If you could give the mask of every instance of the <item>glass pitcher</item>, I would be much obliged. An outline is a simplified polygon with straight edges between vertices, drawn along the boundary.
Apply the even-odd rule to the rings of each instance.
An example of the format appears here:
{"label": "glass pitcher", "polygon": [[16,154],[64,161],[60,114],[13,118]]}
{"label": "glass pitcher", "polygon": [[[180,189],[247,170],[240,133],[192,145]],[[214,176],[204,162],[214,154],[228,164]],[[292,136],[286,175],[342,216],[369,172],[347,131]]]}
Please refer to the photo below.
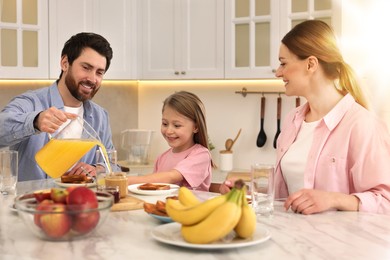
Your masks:
{"label": "glass pitcher", "polygon": [[95,130],[85,121],[82,118],[78,117],[72,120],[64,127],[51,136],[49,133],[49,142],[44,145],[35,155],[35,160],[42,170],[52,178],[59,178],[65,173],[85,155],[90,150],[97,145],[104,155],[106,163],[106,150]]}

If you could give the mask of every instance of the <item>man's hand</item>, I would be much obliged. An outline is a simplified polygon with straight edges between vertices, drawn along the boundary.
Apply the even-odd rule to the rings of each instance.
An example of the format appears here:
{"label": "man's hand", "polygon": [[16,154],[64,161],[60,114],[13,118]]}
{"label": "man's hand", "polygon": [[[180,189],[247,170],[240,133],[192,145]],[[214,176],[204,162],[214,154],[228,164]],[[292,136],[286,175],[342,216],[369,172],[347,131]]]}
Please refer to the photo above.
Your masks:
{"label": "man's hand", "polygon": [[50,107],[49,109],[43,111],[38,114],[34,121],[34,127],[40,131],[42,132],[46,132],[51,134],[55,132],[61,125],[67,121],[67,119],[73,119],[77,118],[77,115],[75,114],[65,112],[54,107]]}

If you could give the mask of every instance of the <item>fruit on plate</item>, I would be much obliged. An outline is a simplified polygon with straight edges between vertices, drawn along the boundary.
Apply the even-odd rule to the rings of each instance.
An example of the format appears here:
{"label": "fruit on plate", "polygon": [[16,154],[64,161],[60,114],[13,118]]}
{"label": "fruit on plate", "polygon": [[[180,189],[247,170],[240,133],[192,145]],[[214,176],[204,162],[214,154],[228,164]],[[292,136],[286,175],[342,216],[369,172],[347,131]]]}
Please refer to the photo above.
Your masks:
{"label": "fruit on plate", "polygon": [[51,199],[51,189],[45,189],[41,190],[38,190],[33,193],[36,200],[39,202],[46,200]]}
{"label": "fruit on plate", "polygon": [[180,200],[180,192],[179,195],[179,200],[174,200],[168,199],[166,205],[166,209],[170,217],[181,224],[181,233],[184,239],[189,243],[202,244],[211,243],[223,238],[234,231],[237,238],[247,238],[252,237],[256,229],[256,217],[254,211],[248,204],[246,198],[246,190],[243,180],[237,180],[235,185],[229,193],[212,198],[193,206],[185,206]]}
{"label": "fruit on plate", "polygon": [[248,201],[245,195],[246,195],[246,188],[245,184],[243,188],[242,203],[242,210],[240,219],[234,230],[237,235],[242,238],[247,238],[253,236],[254,233],[256,228],[256,215],[252,207],[248,205]]}
{"label": "fruit on plate", "polygon": [[183,205],[180,201],[180,196],[178,200],[167,199],[166,203],[166,210],[169,216],[175,221],[185,225],[192,225],[197,223],[201,221],[209,215],[213,211],[219,206],[226,202],[227,198],[227,195],[222,195],[215,197],[205,201],[197,205],[193,206],[187,206]]}
{"label": "fruit on plate", "polygon": [[181,233],[184,239],[190,243],[203,244],[210,243],[220,239],[224,237],[230,233],[234,228],[237,224],[240,219],[242,210],[241,206],[242,200],[242,193],[239,191],[233,191],[229,196],[227,200],[213,211],[202,221],[194,225],[182,225],[181,229]]}
{"label": "fruit on plate", "polygon": [[40,225],[42,229],[46,234],[48,236],[52,238],[59,238],[67,234],[70,230],[72,226],[72,221],[71,217],[67,214],[66,209],[66,205],[59,203],[52,203],[52,204],[45,205],[50,208],[51,212],[41,215],[39,219]]}
{"label": "fruit on plate", "polygon": [[178,197],[181,203],[186,206],[194,206],[200,204],[201,202],[194,194],[192,191],[185,187],[180,187],[178,193]]}

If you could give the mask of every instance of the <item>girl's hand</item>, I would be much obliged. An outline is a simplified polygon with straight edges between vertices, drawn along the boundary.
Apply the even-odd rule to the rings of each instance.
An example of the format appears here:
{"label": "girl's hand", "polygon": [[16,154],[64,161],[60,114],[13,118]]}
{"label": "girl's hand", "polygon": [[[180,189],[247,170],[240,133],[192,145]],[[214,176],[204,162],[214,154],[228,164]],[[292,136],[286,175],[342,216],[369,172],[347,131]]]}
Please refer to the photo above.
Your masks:
{"label": "girl's hand", "polygon": [[229,192],[234,185],[235,179],[230,179],[228,180],[227,180],[223,183],[221,184],[219,188],[219,192],[222,194],[225,194]]}

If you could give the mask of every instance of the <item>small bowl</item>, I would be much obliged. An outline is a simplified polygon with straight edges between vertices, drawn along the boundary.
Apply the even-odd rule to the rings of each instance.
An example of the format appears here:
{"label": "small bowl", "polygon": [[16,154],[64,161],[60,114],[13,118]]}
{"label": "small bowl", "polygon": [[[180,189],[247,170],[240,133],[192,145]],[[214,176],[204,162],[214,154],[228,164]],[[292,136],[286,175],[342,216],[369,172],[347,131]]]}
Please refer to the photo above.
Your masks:
{"label": "small bowl", "polygon": [[[71,209],[64,204],[62,204],[66,207],[65,211],[59,212],[54,212],[48,209],[37,209],[38,203],[34,196],[33,192],[21,195],[15,198],[15,207],[17,210],[20,217],[31,232],[38,237],[45,240],[54,241],[66,241],[84,238],[85,237],[91,234],[101,226],[107,218],[111,208],[114,202],[113,197],[110,193],[99,191],[96,194],[98,202],[98,208],[82,209]],[[42,216],[45,216],[46,224],[45,230],[43,230],[42,224],[37,224],[37,217],[42,223]],[[63,232],[65,231],[57,232],[62,229],[69,231]]]}

